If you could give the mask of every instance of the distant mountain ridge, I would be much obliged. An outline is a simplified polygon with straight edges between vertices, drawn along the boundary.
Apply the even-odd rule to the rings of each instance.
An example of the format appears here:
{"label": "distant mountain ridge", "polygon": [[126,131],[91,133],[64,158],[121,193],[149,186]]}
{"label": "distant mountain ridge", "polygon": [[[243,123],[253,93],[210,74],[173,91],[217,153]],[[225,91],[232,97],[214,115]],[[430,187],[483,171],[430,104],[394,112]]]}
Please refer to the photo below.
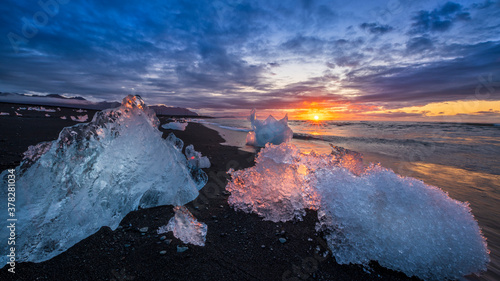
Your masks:
{"label": "distant mountain ridge", "polygon": [[157,115],[166,115],[191,116],[200,116],[195,112],[191,111],[185,108],[179,107],[171,107],[164,105],[151,105],[153,106],[148,106],[155,111]]}
{"label": "distant mountain ridge", "polygon": [[[75,97],[65,97],[58,94],[49,94],[44,97],[46,97],[60,98],[64,99],[68,99],[83,100],[87,100],[84,98],[79,96]],[[39,95],[33,95],[35,96],[42,97],[44,96]]]}
{"label": "distant mountain ridge", "polygon": [[[36,105],[53,106],[70,107],[95,110],[102,110],[110,108],[114,108],[120,106],[121,102],[111,102],[107,101],[99,102],[95,102],[89,101],[84,98],[79,96],[73,97],[65,97],[58,94],[38,95],[31,95],[12,93],[8,93],[0,92],[0,102]],[[182,107],[172,107],[161,104],[162,105],[156,105],[148,106],[155,111],[157,115],[184,116],[199,116],[197,113]]]}

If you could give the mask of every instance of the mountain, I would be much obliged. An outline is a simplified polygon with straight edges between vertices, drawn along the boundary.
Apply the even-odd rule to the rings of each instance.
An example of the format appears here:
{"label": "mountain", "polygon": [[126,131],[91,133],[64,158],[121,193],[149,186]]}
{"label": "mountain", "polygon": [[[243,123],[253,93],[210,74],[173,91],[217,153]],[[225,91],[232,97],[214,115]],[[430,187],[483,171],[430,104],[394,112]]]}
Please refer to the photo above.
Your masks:
{"label": "mountain", "polygon": [[195,112],[191,111],[185,108],[177,107],[171,107],[164,105],[155,105],[151,106],[148,106],[155,111],[157,115],[181,116],[200,116]]}
{"label": "mountain", "polygon": [[[46,95],[46,97],[50,97],[66,99],[83,100],[85,100],[85,98],[79,96],[75,97],[66,97],[56,94],[50,94]],[[35,96],[40,96],[38,95],[37,95]]]}
{"label": "mountain", "polygon": [[[57,94],[39,95],[31,95],[12,93],[4,93],[0,92],[0,102],[24,104],[34,105],[55,106],[97,110],[102,110],[110,108],[115,108],[121,105],[119,102],[111,102],[107,101],[99,102],[95,102],[89,101],[84,98],[79,96],[75,97],[65,97]],[[164,105],[149,106],[154,110],[157,115],[180,116],[199,116],[197,113],[181,107],[172,107]]]}
{"label": "mountain", "polygon": [[0,92],[0,102],[11,103],[26,104],[33,105],[56,106],[77,108],[86,109],[97,110],[101,110],[109,108],[114,108],[120,106],[120,103],[116,102],[95,102],[89,101],[82,97],[74,97],[68,98],[60,95],[54,94],[50,94],[45,96],[39,95],[29,95],[13,93],[4,93]]}

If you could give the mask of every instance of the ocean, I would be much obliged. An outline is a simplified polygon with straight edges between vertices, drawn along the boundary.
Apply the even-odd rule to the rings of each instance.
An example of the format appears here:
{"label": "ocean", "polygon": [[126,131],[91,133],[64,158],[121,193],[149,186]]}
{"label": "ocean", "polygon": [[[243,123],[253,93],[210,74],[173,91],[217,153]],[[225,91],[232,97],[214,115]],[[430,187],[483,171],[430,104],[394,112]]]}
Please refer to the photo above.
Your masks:
{"label": "ocean", "polygon": [[[294,133],[293,143],[303,151],[313,150],[320,153],[331,153],[330,144],[363,153],[365,163],[378,163],[401,175],[417,178],[430,185],[436,186],[447,192],[451,198],[464,202],[468,202],[487,240],[491,261],[488,267],[488,271],[480,276],[467,276],[465,280],[500,280],[500,131],[500,124],[405,122],[327,121],[314,121],[292,120],[288,122]],[[255,151],[254,148],[245,145],[245,136],[250,128],[250,122],[245,119],[221,118],[197,121],[217,130],[225,138],[228,145],[239,146],[242,150]]]}

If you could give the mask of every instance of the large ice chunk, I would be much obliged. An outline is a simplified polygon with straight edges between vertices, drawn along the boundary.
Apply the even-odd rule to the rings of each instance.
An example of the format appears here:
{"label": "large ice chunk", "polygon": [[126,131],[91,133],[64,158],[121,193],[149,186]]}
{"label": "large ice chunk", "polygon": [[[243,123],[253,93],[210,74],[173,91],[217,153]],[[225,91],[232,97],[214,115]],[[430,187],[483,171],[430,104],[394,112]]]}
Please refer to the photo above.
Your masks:
{"label": "large ice chunk", "polygon": [[293,136],[293,132],[289,126],[288,128],[288,117],[287,115],[282,119],[278,121],[270,114],[267,119],[263,121],[257,120],[255,116],[256,112],[255,109],[253,109],[249,118],[251,125],[253,131],[250,131],[247,135],[246,140],[246,144],[258,147],[264,147],[266,143],[279,144],[290,141]]}
{"label": "large ice chunk", "polygon": [[[161,138],[162,134],[158,129],[159,121],[153,111],[147,107],[139,96],[127,96],[120,107],[96,113],[92,121],[65,128],[61,132],[57,140],[38,144],[29,148],[22,163],[16,169],[16,210],[17,226],[16,257],[18,261],[27,261],[40,262],[59,254],[104,226],[115,228],[126,214],[140,207],[149,207],[161,205],[182,205],[196,198],[199,190],[204,186],[207,180],[206,174],[195,166],[189,165],[185,156],[181,152],[183,142],[172,135],[166,140]],[[0,231],[0,239],[7,242],[8,231]],[[1,189],[0,194],[3,201],[7,202],[5,189]],[[1,252],[6,252],[4,245]],[[6,261],[3,255],[2,262]],[[5,171],[2,178],[6,177]]]}
{"label": "large ice chunk", "polygon": [[181,240],[182,242],[200,246],[204,246],[205,245],[207,230],[207,225],[203,223],[197,221],[196,219],[189,211],[185,206],[175,206],[174,209],[175,215],[169,221],[167,225],[160,227],[157,231],[158,234],[166,233],[172,231],[175,237]]}
{"label": "large ice chunk", "polygon": [[246,212],[254,212],[268,220],[278,222],[302,217],[306,208],[317,210],[319,220],[317,230],[326,233],[327,242],[337,262],[343,264],[354,263],[366,265],[372,260],[376,260],[383,266],[428,280],[456,279],[471,273],[484,271],[489,260],[486,242],[468,204],[454,200],[439,188],[427,185],[413,178],[399,176],[392,171],[378,165],[362,168],[360,154],[338,148],[330,155],[304,154],[291,144],[282,144],[278,146],[268,145],[258,154],[255,166],[244,170],[230,172],[232,178],[226,188],[232,193],[228,200],[231,205]]}

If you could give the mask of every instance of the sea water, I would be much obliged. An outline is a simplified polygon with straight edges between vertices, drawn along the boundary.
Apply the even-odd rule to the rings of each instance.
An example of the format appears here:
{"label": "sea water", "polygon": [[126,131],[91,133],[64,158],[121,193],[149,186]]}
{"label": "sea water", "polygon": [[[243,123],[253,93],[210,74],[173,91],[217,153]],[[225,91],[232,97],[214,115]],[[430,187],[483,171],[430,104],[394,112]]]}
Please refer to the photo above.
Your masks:
{"label": "sea water", "polygon": [[[377,162],[403,176],[409,176],[422,180],[427,184],[437,186],[448,193],[454,199],[464,202],[469,202],[473,213],[487,239],[491,260],[487,272],[480,277],[468,276],[467,280],[500,280],[500,132],[500,126],[493,124],[406,122],[319,121],[296,121],[292,120],[288,122],[294,133],[293,143],[303,151],[312,150],[326,154],[331,149],[329,144],[340,146],[362,153],[366,162]],[[207,122],[207,126],[218,129],[229,145],[236,145],[245,150],[254,149],[244,145],[244,138],[250,127],[250,121],[243,119],[214,119]]]}

